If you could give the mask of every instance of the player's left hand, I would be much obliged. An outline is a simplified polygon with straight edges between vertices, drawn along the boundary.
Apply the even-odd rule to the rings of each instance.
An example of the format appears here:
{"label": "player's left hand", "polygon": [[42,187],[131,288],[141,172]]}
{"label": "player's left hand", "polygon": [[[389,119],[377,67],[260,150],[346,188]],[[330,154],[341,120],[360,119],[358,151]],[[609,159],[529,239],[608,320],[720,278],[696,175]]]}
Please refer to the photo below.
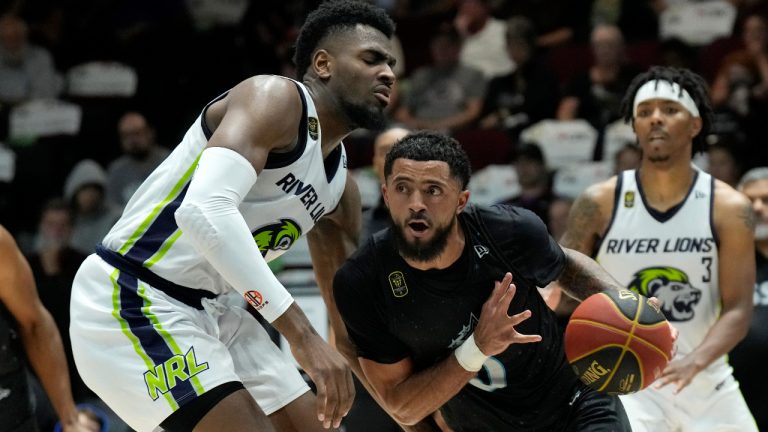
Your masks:
{"label": "player's left hand", "polygon": [[693,356],[689,355],[682,358],[671,361],[664,370],[654,386],[658,389],[663,387],[672,383],[675,387],[672,393],[677,394],[690,384],[692,380],[703,368],[696,360]]}

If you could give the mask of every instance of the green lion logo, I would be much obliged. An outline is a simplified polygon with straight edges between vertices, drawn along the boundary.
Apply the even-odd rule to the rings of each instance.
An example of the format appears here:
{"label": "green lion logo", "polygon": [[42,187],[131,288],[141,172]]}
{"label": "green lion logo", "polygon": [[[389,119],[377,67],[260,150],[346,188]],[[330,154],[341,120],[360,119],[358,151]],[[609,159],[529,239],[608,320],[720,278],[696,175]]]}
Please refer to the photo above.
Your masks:
{"label": "green lion logo", "polygon": [[686,273],[678,269],[670,267],[651,267],[638,271],[635,275],[628,288],[645,296],[658,298],[662,302],[661,309],[668,321],[688,321],[694,317],[694,308],[701,298],[702,291],[692,286]]}
{"label": "green lion logo", "polygon": [[296,222],[290,219],[280,219],[280,221],[260,227],[253,232],[253,237],[258,246],[262,256],[266,256],[269,250],[277,251],[278,250],[288,250],[302,234],[300,227]]}

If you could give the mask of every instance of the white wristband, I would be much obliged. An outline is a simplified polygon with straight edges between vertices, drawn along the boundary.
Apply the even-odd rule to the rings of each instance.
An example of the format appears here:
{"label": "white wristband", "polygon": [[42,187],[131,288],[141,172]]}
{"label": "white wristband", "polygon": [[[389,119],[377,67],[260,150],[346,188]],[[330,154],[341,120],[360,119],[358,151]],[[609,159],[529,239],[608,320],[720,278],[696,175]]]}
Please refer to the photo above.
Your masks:
{"label": "white wristband", "polygon": [[472,372],[476,372],[480,370],[485,362],[490,356],[483,354],[476,344],[474,339],[474,335],[471,335],[453,352],[460,366],[466,370]]}

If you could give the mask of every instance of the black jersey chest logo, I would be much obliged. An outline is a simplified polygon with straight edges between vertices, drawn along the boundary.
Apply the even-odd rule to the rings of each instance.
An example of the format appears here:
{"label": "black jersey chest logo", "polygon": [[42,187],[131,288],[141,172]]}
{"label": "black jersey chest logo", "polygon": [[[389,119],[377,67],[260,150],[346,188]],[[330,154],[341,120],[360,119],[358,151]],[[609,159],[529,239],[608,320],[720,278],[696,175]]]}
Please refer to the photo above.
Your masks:
{"label": "black jersey chest logo", "polygon": [[405,280],[404,274],[400,271],[394,271],[388,275],[388,280],[394,296],[399,298],[404,296],[408,294],[408,287]]}

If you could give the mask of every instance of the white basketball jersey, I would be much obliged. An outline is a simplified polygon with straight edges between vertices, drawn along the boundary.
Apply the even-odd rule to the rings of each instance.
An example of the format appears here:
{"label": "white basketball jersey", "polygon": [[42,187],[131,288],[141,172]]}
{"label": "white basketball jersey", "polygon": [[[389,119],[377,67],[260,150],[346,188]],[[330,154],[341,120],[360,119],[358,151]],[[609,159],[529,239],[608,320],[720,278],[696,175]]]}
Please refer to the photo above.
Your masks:
{"label": "white basketball jersey", "polygon": [[[265,166],[239,208],[265,259],[269,262],[284,253],[301,236],[307,233],[322,216],[333,211],[338,204],[345,187],[347,174],[345,150],[342,143],[324,160],[321,149],[321,127],[314,104],[308,91],[301,83],[295,82],[302,100],[303,112],[296,149],[288,153],[270,153]],[[103,241],[104,246],[145,267],[160,276],[179,285],[206,290],[219,294],[231,287],[192,245],[177,226],[174,213],[183,200],[199,158],[212,134],[205,123],[205,109],[187,132],[181,142],[163,163],[148,177],[129,201],[122,216]]]}
{"label": "white basketball jersey", "polygon": [[[699,345],[718,318],[721,309],[718,281],[718,243],[712,221],[714,190],[714,180],[709,174],[696,170],[694,182],[683,202],[663,213],[648,207],[635,169],[621,173],[618,177],[612,219],[599,247],[596,260],[611,273],[618,282],[643,295],[657,297],[662,303],[662,309],[667,319],[680,331],[677,343],[679,356],[686,355]],[[710,366],[709,371],[718,375],[731,371],[723,356]]]}

